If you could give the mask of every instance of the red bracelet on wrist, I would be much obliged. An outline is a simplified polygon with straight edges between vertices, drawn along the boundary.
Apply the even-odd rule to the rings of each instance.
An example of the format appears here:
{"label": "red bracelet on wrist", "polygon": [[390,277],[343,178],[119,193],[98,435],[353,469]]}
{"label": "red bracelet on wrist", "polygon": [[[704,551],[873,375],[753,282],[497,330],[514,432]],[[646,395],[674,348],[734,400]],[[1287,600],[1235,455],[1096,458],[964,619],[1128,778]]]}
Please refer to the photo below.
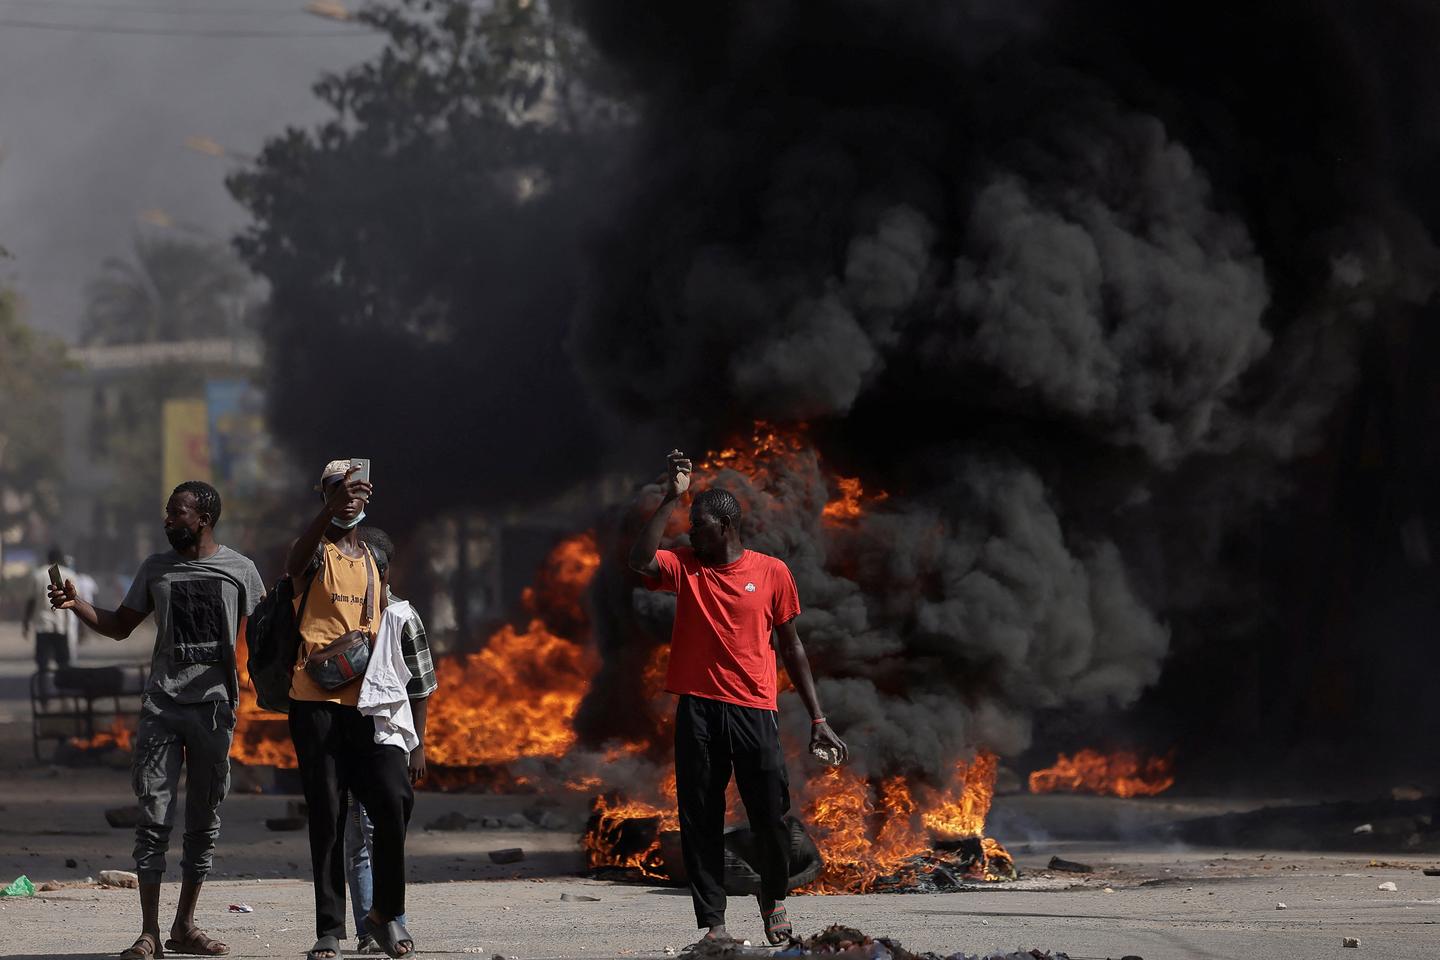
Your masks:
{"label": "red bracelet on wrist", "polygon": [[826,718],[824,716],[812,719],[812,725],[817,725],[826,722]]}

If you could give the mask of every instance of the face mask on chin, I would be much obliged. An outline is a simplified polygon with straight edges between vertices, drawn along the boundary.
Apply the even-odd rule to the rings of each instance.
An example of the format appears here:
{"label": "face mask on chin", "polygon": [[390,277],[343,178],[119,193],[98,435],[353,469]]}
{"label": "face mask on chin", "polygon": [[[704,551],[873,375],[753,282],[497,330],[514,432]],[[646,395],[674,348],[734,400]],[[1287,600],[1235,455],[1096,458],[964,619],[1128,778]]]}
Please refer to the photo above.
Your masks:
{"label": "face mask on chin", "polygon": [[179,552],[183,552],[194,547],[198,542],[198,533],[188,528],[182,527],[174,527],[165,529],[165,535],[172,548]]}
{"label": "face mask on chin", "polygon": [[330,522],[333,526],[343,530],[349,530],[355,528],[362,522],[366,515],[363,509],[355,518],[348,522],[343,522],[333,517]]}

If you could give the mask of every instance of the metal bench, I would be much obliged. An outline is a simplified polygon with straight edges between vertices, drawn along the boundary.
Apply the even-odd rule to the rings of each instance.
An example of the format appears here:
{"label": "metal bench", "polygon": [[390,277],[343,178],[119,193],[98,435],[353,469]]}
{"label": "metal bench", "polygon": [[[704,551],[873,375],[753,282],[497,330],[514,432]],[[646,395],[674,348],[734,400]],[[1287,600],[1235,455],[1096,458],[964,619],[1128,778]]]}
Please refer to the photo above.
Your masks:
{"label": "metal bench", "polygon": [[40,746],[45,742],[53,741],[51,760],[58,753],[60,745],[72,738],[94,739],[98,729],[107,729],[117,718],[137,716],[147,676],[147,665],[71,667],[33,673],[30,679],[30,694],[32,713],[32,749],[37,762],[46,762]]}

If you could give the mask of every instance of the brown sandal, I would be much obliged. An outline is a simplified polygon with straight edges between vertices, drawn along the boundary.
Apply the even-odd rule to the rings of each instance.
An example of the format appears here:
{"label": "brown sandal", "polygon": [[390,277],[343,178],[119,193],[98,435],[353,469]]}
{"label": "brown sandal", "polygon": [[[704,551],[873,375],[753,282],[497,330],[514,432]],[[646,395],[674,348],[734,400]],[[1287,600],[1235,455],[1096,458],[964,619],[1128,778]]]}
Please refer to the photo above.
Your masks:
{"label": "brown sandal", "polygon": [[157,937],[148,933],[142,933],[131,947],[119,953],[120,960],[150,960],[150,958],[163,958],[164,954]]}
{"label": "brown sandal", "polygon": [[230,950],[229,946],[208,936],[197,927],[193,927],[180,938],[172,937],[165,942],[165,949],[177,954],[201,956],[224,956],[229,954]]}

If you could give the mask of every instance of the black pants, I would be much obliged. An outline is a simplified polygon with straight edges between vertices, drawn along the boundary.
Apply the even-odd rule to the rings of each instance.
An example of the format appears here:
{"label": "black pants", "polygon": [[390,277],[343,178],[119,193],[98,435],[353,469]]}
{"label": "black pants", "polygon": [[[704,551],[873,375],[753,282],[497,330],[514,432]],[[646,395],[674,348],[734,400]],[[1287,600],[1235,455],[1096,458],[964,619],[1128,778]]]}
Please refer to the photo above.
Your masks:
{"label": "black pants", "polygon": [[724,839],[726,792],[732,771],[754,835],[760,862],[754,865],[761,877],[762,900],[780,900],[787,894],[789,874],[789,837],[784,818],[790,807],[788,781],[775,712],[687,695],[680,697],[676,715],[675,738],[676,783],[683,858],[689,880],[699,928],[724,923],[727,899],[724,884]]}
{"label": "black pants", "polygon": [[70,652],[67,635],[63,633],[49,633],[37,632],[35,636],[36,644],[36,661],[38,669],[43,672],[49,669],[48,664],[53,661],[57,669],[62,669],[70,666]]}
{"label": "black pants", "polygon": [[405,837],[414,797],[408,774],[408,758],[402,748],[374,743],[375,721],[354,707],[330,703],[291,700],[289,722],[307,805],[316,909],[316,937],[331,936],[346,939],[345,902],[346,876],[343,838],[348,807],[347,791],[353,792],[365,808],[373,823],[373,910],[387,921],[405,912]]}

